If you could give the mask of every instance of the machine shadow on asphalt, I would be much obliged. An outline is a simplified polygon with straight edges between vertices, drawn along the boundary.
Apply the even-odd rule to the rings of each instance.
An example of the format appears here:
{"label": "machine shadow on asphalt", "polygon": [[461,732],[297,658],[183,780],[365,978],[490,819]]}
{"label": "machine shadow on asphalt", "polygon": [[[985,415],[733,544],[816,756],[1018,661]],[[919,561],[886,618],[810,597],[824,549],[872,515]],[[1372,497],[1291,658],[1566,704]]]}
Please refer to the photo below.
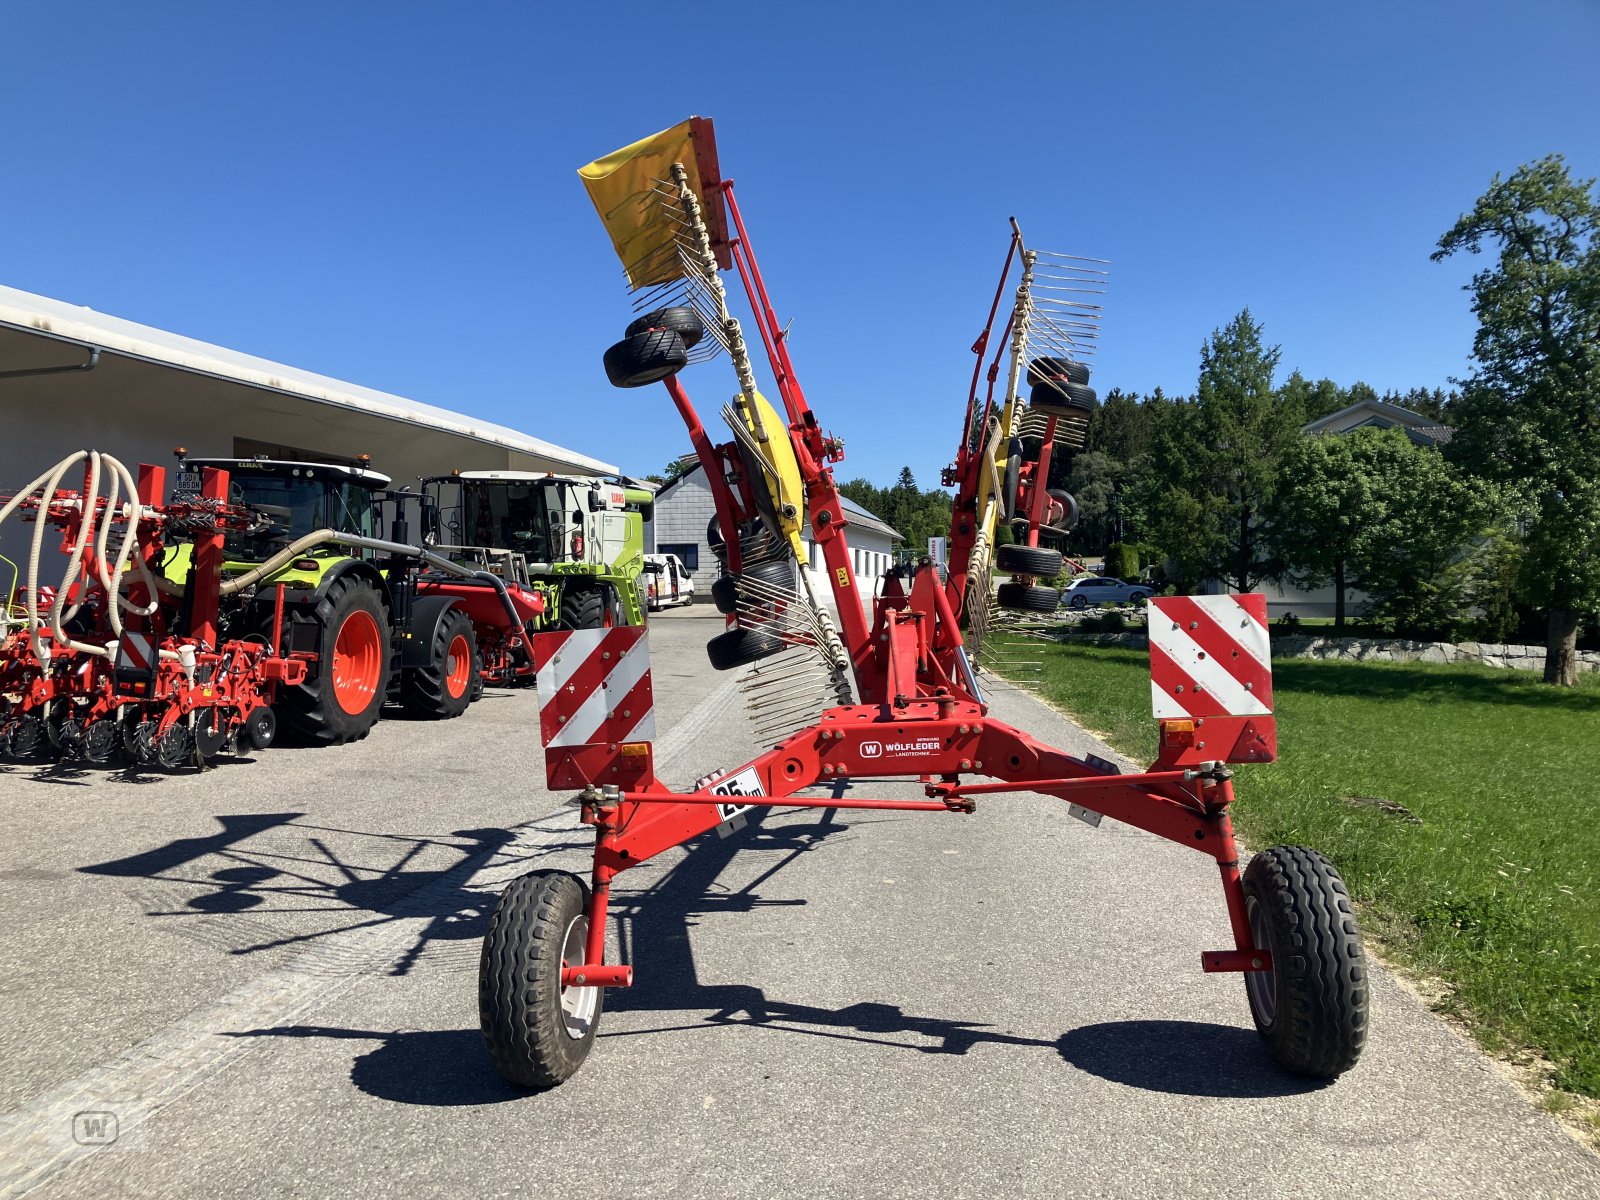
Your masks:
{"label": "machine shadow on asphalt", "polygon": [[1290,1075],[1273,1062],[1254,1030],[1203,1022],[1159,1020],[1138,1020],[1084,1025],[1065,1034],[1059,1042],[1060,1057],[1076,1068],[1113,1082],[1144,1090],[1190,1096],[1255,1099],[1285,1097],[1319,1091],[1331,1085],[1327,1079]]}
{"label": "machine shadow on asphalt", "polygon": [[[218,815],[219,833],[178,840],[135,855],[78,868],[86,874],[150,880],[161,887],[137,895],[149,918],[183,923],[175,931],[238,956],[325,942],[337,935],[403,920],[425,919],[427,923],[398,953],[375,968],[389,975],[407,975],[436,942],[459,943],[475,953],[493,903],[490,891],[467,886],[476,870],[492,863],[499,870],[577,843],[546,844],[525,853],[515,848],[516,830],[464,828],[439,837],[394,834],[298,824],[303,812]],[[307,856],[247,845],[256,835],[291,828],[304,834],[314,853]],[[306,931],[272,918],[307,913],[355,916],[332,928]],[[328,838],[362,838],[363,862],[357,865],[331,847]],[[436,866],[416,867],[418,856],[437,848],[454,856]],[[184,870],[207,858],[224,860],[225,866]],[[387,858],[387,866],[369,866],[372,857]],[[248,913],[248,925],[235,920]]]}

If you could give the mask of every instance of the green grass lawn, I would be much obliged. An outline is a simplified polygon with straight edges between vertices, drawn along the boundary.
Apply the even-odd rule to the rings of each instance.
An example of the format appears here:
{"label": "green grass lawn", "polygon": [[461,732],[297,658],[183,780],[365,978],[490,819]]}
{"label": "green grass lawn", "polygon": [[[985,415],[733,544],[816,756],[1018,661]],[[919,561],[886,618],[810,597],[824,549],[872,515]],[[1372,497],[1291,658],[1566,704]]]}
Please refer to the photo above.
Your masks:
{"label": "green grass lawn", "polygon": [[[1488,1043],[1532,1045],[1555,1063],[1557,1086],[1600,1098],[1600,678],[1589,674],[1575,691],[1546,687],[1535,674],[1477,667],[1280,660],[1273,665],[1281,761],[1237,768],[1234,820],[1251,848],[1287,843],[1316,847],[1331,858],[1363,905],[1363,920],[1400,960],[1444,979],[1452,990],[1446,1004],[1468,1020]],[[1044,653],[1044,692],[1123,752],[1148,763],[1156,749],[1145,651],[1050,643]]]}

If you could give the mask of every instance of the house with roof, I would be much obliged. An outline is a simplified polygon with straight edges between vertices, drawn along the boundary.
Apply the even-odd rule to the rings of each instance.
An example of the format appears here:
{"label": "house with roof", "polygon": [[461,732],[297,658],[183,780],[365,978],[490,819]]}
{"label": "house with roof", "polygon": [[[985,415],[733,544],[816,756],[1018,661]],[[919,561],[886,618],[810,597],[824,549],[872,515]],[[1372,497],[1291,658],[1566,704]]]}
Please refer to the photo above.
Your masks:
{"label": "house with roof", "polygon": [[[707,538],[707,528],[717,509],[701,464],[697,462],[657,491],[652,524],[653,552],[675,554],[693,574],[698,595],[706,595],[718,574],[718,565]],[[848,538],[853,568],[864,594],[870,594],[868,586],[893,562],[895,547],[903,539],[900,533],[856,502],[840,497],[848,522]],[[812,542],[809,525],[802,534],[807,546],[810,569],[819,574],[823,571],[822,550]],[[829,589],[822,585],[820,594],[831,595]]]}

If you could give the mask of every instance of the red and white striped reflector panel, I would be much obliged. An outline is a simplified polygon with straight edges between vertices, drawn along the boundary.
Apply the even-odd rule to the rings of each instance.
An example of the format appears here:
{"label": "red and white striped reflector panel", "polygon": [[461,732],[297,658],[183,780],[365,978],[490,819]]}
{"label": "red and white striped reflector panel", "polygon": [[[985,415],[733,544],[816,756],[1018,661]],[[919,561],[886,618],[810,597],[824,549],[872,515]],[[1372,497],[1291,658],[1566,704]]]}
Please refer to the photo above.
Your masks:
{"label": "red and white striped reflector panel", "polygon": [[1269,715],[1273,710],[1269,638],[1265,597],[1261,594],[1161,597],[1150,601],[1148,620],[1153,712],[1157,718]]}
{"label": "red and white striped reflector panel", "polygon": [[134,672],[149,672],[158,658],[151,636],[125,629],[118,643],[118,650],[115,665],[116,669]]}
{"label": "red and white striped reflector panel", "polygon": [[551,632],[534,635],[533,644],[540,712],[541,742],[546,748],[573,747],[593,744],[651,741],[655,734],[648,643],[645,627]]}

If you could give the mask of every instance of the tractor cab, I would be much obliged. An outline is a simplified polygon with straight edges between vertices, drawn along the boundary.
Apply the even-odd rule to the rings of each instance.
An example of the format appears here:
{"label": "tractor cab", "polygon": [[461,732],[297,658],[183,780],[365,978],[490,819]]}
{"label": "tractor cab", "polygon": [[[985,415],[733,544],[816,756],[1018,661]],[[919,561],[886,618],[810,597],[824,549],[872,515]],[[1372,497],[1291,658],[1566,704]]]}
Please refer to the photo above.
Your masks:
{"label": "tractor cab", "polygon": [[[225,544],[225,560],[242,564],[262,562],[308,534],[323,529],[377,538],[376,494],[389,486],[390,478],[363,466],[257,459],[206,459],[189,459],[182,463],[173,486],[173,496],[199,491],[202,467],[229,471],[229,500],[252,508],[260,519],[248,530],[229,534]],[[344,558],[350,552],[335,545],[310,551],[313,556],[321,550]]]}

